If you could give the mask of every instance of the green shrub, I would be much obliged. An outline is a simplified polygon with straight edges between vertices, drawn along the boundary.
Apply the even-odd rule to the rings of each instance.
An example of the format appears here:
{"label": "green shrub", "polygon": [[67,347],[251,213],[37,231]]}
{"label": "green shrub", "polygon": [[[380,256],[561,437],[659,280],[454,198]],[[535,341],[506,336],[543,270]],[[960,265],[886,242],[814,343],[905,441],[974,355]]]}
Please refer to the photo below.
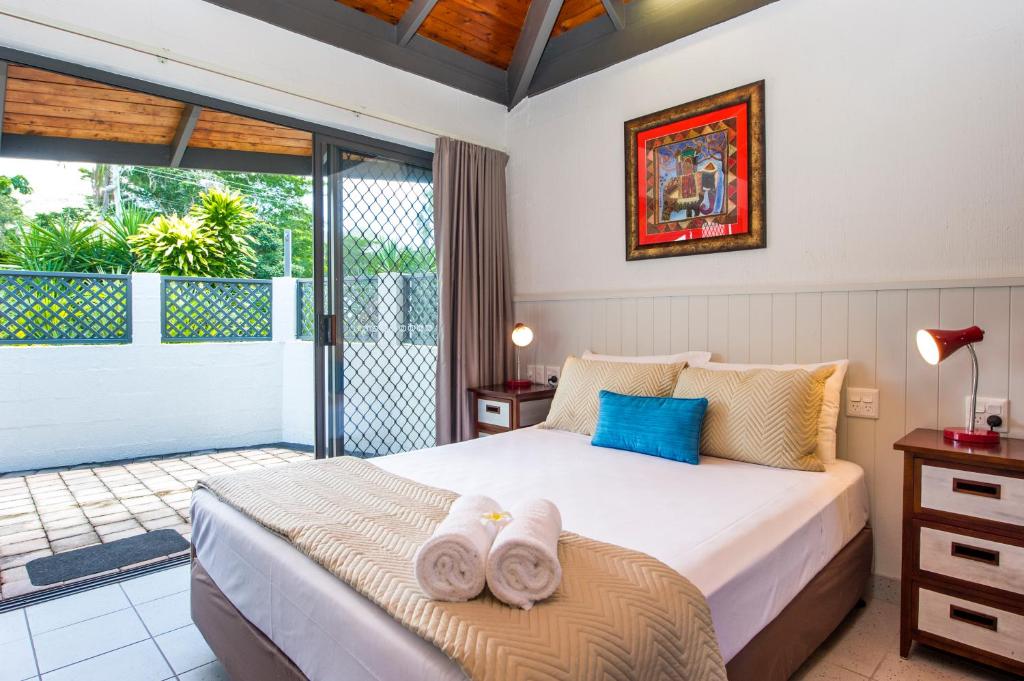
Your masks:
{"label": "green shrub", "polygon": [[220,242],[214,233],[192,216],[180,217],[172,215],[158,217],[127,238],[135,257],[142,268],[165,275],[206,277],[225,276],[223,272],[228,268]]}
{"label": "green shrub", "polygon": [[67,215],[44,221],[34,221],[24,226],[19,226],[9,233],[5,247],[7,263],[20,269],[41,271],[106,272],[110,270],[111,253],[101,231],[95,223],[77,221]]}
{"label": "green shrub", "polygon": [[140,263],[133,252],[129,238],[138,233],[143,226],[152,222],[158,214],[131,203],[121,205],[119,212],[106,214],[102,228],[107,247],[110,271],[116,273],[128,273],[140,269]]}
{"label": "green shrub", "polygon": [[211,276],[236,277],[247,277],[251,275],[256,261],[256,255],[252,246],[256,241],[247,231],[248,226],[254,221],[254,213],[246,204],[244,198],[236,192],[210,188],[199,195],[199,202],[192,206],[189,215],[211,232],[220,243],[220,247],[224,255],[225,270]]}

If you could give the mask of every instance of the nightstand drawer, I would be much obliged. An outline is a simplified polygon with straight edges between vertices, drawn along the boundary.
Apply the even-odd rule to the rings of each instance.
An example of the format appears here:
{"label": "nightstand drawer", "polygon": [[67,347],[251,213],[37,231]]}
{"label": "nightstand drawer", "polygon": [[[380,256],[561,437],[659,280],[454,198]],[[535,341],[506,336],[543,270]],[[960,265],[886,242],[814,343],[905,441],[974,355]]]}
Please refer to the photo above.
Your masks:
{"label": "nightstand drawer", "polygon": [[924,510],[934,510],[1009,524],[1024,526],[1024,479],[937,466],[921,464],[920,507]]}
{"label": "nightstand drawer", "polygon": [[973,583],[1020,594],[1024,592],[1024,547],[930,527],[920,527],[920,544],[919,569]]}
{"label": "nightstand drawer", "polygon": [[477,419],[478,423],[505,428],[511,428],[511,403],[498,400],[479,398],[477,401]]}
{"label": "nightstand drawer", "polygon": [[993,607],[958,598],[919,587],[917,625],[919,630],[1016,661],[1024,663],[1024,616]]}

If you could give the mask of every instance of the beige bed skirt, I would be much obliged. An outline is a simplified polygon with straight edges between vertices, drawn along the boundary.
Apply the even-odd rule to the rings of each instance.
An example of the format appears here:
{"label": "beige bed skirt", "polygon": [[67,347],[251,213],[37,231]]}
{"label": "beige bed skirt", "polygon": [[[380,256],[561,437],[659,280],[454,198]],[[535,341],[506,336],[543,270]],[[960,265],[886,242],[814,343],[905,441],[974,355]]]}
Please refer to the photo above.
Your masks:
{"label": "beige bed skirt", "polygon": [[[726,665],[729,681],[783,681],[791,676],[840,623],[863,596],[869,580],[872,560],[872,541],[870,528],[864,528],[808,584],[778,616],[770,623]],[[307,678],[278,647],[237,610],[195,558],[192,567],[191,607],[193,620],[234,681],[301,681]]]}

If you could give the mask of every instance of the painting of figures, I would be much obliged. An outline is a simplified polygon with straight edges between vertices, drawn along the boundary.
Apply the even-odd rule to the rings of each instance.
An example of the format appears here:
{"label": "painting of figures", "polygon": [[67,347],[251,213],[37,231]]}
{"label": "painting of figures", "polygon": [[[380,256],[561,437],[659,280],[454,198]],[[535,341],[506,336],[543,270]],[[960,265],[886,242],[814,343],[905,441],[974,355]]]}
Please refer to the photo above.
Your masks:
{"label": "painting of figures", "polygon": [[763,109],[764,85],[762,81],[630,121],[625,124],[627,193],[626,256],[629,260],[765,247],[764,200],[764,126]]}

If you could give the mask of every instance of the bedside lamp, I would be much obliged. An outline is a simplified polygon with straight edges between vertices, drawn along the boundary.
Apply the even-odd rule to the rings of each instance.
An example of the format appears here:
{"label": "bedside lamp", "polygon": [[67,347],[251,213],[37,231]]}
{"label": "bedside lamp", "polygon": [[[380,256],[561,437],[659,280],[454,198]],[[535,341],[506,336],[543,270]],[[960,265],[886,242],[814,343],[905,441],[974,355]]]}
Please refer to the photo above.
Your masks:
{"label": "bedside lamp", "polygon": [[508,380],[506,383],[507,388],[518,389],[528,388],[532,385],[532,381],[525,379],[521,379],[520,352],[520,348],[528,346],[533,340],[534,336],[533,332],[529,327],[522,323],[516,323],[511,334],[511,340],[515,347],[516,361],[516,378]]}
{"label": "bedside lamp", "polygon": [[983,341],[984,331],[976,325],[967,328],[956,330],[919,329],[916,338],[918,350],[924,360],[931,365],[938,364],[961,348],[966,346],[970,354],[972,362],[971,404],[967,428],[950,427],[944,429],[944,438],[966,444],[991,445],[999,444],[1000,434],[993,430],[979,430],[974,427],[974,422],[976,410],[979,372],[977,356],[972,344]]}

